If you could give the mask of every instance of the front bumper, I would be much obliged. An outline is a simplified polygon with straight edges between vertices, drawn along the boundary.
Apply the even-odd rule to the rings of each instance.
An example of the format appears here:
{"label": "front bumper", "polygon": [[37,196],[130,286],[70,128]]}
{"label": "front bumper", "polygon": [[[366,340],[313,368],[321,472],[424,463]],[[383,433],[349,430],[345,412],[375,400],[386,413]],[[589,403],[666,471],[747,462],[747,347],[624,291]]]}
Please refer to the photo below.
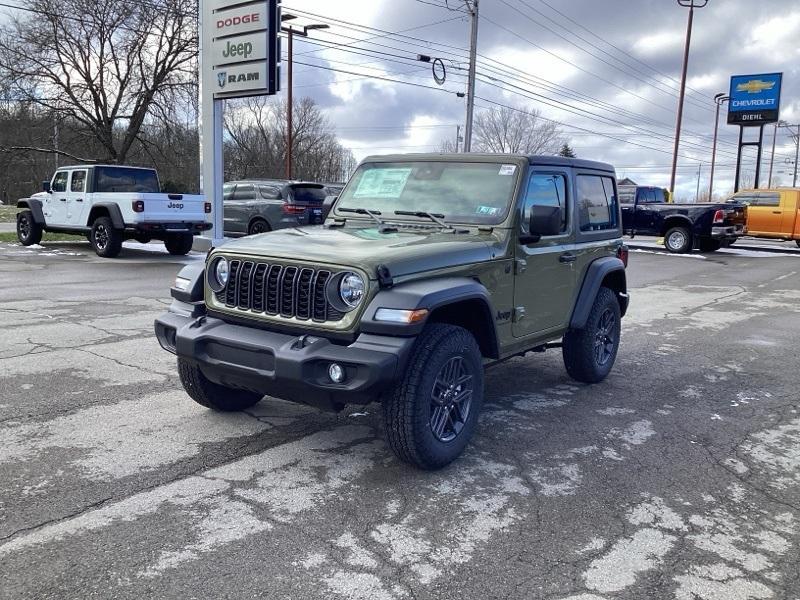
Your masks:
{"label": "front bumper", "polygon": [[732,239],[744,236],[745,234],[745,229],[743,225],[733,225],[729,226],[713,226],[712,228],[711,237],[715,239]]}
{"label": "front bumper", "polygon": [[[162,347],[184,360],[197,365],[206,378],[218,384],[333,410],[349,403],[365,404],[373,401],[400,378],[415,338],[407,338],[362,334],[350,345],[335,344],[328,339],[306,335],[290,335],[228,323],[220,319],[204,316],[193,316],[170,311],[155,320],[156,335]],[[335,362],[345,368],[346,380],[338,385],[328,378],[328,367]]]}

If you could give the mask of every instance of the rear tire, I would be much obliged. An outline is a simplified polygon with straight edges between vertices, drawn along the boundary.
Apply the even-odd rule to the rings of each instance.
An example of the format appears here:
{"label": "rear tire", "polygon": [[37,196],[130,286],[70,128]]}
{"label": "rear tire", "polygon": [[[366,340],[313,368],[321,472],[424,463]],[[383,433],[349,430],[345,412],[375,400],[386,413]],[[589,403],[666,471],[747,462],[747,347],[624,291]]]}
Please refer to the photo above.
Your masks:
{"label": "rear tire", "polygon": [[439,469],[454,461],[463,451],[474,432],[483,400],[483,369],[481,352],[472,334],[463,328],[445,324],[429,324],[417,340],[405,371],[393,392],[384,399],[382,408],[384,427],[388,445],[400,460],[425,470]]}
{"label": "rear tire", "polygon": [[800,248],[800,240],[794,240],[796,241],[796,245]]}
{"label": "rear tire", "polygon": [[30,210],[25,210],[17,214],[17,224],[16,229],[19,242],[24,246],[29,246],[39,244],[42,238],[43,230],[41,226],[35,222],[33,214]]}
{"label": "rear tire", "polygon": [[613,367],[618,351],[621,329],[621,312],[619,303],[613,291],[605,287],[601,287],[597,295],[584,328],[579,330],[570,330],[564,335],[562,352],[564,364],[569,375],[575,380],[586,383],[597,383],[605,379]]}
{"label": "rear tire", "polygon": [[714,252],[718,250],[722,247],[722,243],[720,240],[705,238],[701,238],[699,242],[699,248],[701,252]]}
{"label": "rear tire", "polygon": [[234,412],[244,410],[258,403],[264,397],[255,393],[226,387],[215,383],[207,379],[202,373],[198,366],[187,362],[179,358],[177,362],[180,380],[186,392],[194,401],[203,406],[210,409],[223,412]]}
{"label": "rear tire", "polygon": [[177,234],[168,236],[164,241],[165,248],[172,255],[185,255],[192,249],[193,243],[193,236],[190,234],[183,233],[185,234]]}
{"label": "rear tire", "polygon": [[121,250],[123,239],[123,232],[114,228],[112,220],[108,217],[98,217],[93,223],[90,237],[90,241],[97,255],[106,258],[112,258],[118,256]]}
{"label": "rear tire", "polygon": [[687,253],[691,251],[693,243],[692,234],[688,228],[680,226],[671,228],[666,233],[664,239],[665,246],[668,251],[674,253]]}
{"label": "rear tire", "polygon": [[256,219],[248,226],[248,235],[254,235],[269,232],[272,230],[268,222],[263,219]]}

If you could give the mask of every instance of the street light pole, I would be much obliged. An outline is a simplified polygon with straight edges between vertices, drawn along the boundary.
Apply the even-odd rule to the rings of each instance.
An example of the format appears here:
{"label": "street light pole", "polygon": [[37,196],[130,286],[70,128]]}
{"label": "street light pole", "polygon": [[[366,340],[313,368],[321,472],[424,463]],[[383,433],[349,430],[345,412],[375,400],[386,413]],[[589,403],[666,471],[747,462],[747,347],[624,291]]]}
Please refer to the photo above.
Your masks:
{"label": "street light pole", "polygon": [[729,100],[729,97],[723,93],[717,93],[714,97],[716,108],[714,132],[712,150],[712,155],[709,185],[709,201],[712,201],[713,197],[713,185],[715,169],[715,163],[717,144],[718,130],[719,114],[721,105],[725,102]]}
{"label": "street light pole", "polygon": [[478,10],[479,0],[465,0],[465,3],[471,17],[470,57],[468,78],[467,107],[463,151],[467,153],[471,151],[474,105],[475,86],[476,74],[476,63],[478,28],[479,16]]}
{"label": "street light pole", "polygon": [[[295,34],[304,37],[308,37],[308,31],[318,29],[326,29],[330,26],[323,24],[314,24],[304,26],[300,29],[295,29],[290,26],[281,28],[281,31],[287,34],[287,50],[288,54],[287,61],[287,125],[286,148],[285,179],[292,179],[293,141],[293,37]],[[281,18],[282,22],[295,19],[296,15],[284,14]]]}
{"label": "street light pole", "polygon": [[704,8],[707,4],[709,0],[676,0],[680,6],[690,8],[689,12],[682,70],[677,117],[672,166],[670,188],[670,194],[674,193],[679,146],[682,121],[687,72],[694,10],[696,8]]}

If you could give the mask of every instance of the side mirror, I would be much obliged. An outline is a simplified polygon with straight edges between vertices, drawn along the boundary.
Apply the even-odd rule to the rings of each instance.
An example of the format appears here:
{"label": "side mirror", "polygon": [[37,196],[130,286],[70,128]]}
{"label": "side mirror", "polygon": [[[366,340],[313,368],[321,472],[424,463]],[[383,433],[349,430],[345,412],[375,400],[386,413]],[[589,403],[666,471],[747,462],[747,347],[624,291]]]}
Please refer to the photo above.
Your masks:
{"label": "side mirror", "polygon": [[45,181],[43,182],[42,183],[42,191],[49,193],[51,193],[51,186],[50,181]]}
{"label": "side mirror", "polygon": [[338,198],[338,196],[327,196],[323,202],[322,209],[322,216],[323,220],[327,219],[328,215],[333,207],[333,206]]}
{"label": "side mirror", "polygon": [[521,236],[520,241],[523,244],[537,243],[542,237],[557,235],[562,232],[562,210],[560,207],[544,206],[532,206],[530,210],[529,221],[529,234]]}

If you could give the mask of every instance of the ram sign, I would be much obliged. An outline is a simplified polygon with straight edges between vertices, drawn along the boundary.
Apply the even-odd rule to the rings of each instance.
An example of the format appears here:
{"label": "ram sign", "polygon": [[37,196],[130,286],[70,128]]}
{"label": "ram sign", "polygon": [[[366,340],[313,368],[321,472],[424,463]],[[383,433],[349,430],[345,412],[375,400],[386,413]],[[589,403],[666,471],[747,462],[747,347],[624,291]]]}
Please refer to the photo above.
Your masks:
{"label": "ram sign", "polygon": [[733,76],[731,80],[728,116],[727,124],[737,124],[743,126],[757,126],[778,121],[782,76],[782,72],[769,74]]}

